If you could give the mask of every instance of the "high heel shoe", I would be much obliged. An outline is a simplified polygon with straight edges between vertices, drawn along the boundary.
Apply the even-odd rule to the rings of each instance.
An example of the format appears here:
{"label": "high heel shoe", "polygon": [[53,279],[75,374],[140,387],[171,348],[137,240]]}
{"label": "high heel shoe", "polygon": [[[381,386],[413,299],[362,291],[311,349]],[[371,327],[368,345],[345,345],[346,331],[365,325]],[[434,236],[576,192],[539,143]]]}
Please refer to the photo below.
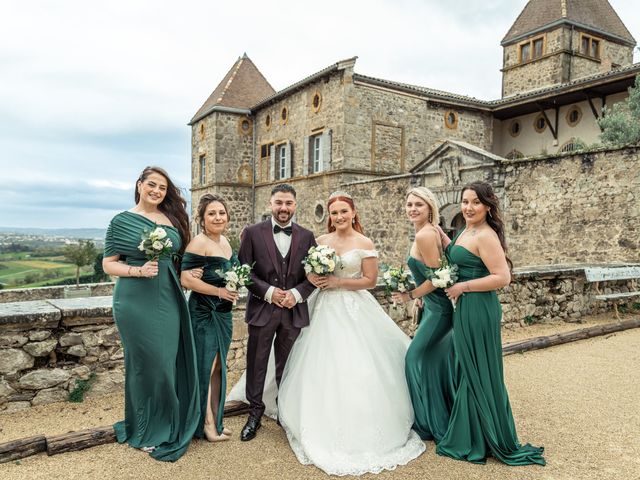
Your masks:
{"label": "high heel shoe", "polygon": [[210,442],[220,442],[229,440],[230,436],[224,432],[220,434],[219,435],[214,427],[210,427],[206,425],[204,427],[204,432],[206,439]]}

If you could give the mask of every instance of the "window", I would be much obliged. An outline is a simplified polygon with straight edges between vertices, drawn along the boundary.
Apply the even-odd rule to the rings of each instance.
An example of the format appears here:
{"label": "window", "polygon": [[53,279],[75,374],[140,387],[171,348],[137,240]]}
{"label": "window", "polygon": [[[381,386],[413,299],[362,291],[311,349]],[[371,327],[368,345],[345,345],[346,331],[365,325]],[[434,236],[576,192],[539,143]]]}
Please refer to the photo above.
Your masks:
{"label": "window", "polygon": [[201,124],[200,127],[200,139],[201,141],[205,139],[205,129],[204,124]]}
{"label": "window", "polygon": [[201,155],[199,158],[200,183],[203,186],[206,182],[206,155]]}
{"label": "window", "polygon": [[509,128],[509,132],[512,137],[516,137],[520,134],[521,130],[521,125],[519,120],[513,120],[510,125]]}
{"label": "window", "polygon": [[564,153],[573,152],[580,150],[582,150],[586,147],[585,143],[581,140],[576,138],[572,138],[564,144],[562,146],[559,150],[560,153]]}
{"label": "window", "polygon": [[286,145],[281,145],[278,150],[278,179],[282,179],[287,178],[286,172],[287,168],[287,164]]}
{"label": "window", "polygon": [[316,135],[311,138],[311,159],[312,173],[318,173],[321,169],[321,135]]}
{"label": "window", "polygon": [[247,136],[252,134],[253,132],[253,124],[250,118],[246,117],[240,117],[238,120],[237,129],[238,127],[238,133],[241,135]]}
{"label": "window", "polygon": [[582,34],[581,38],[580,49],[580,53],[586,56],[596,59],[600,59],[600,39],[595,38],[591,36]]}
{"label": "window", "polygon": [[291,142],[286,142],[275,146],[275,148],[271,151],[270,162],[270,180],[280,180],[290,178],[292,174],[292,146]]}
{"label": "window", "polygon": [[571,107],[566,116],[567,123],[572,127],[576,126],[580,121],[582,116],[582,112],[580,108],[578,106],[574,106],[572,107]]}
{"label": "window", "polygon": [[304,143],[302,167],[302,175],[308,175],[330,170],[331,148],[331,139],[332,133],[331,129],[325,129],[321,132],[317,132],[308,137],[304,137]]}
{"label": "window", "polygon": [[322,98],[320,92],[316,92],[312,100],[312,107],[313,111],[317,113],[320,109],[321,104],[322,102]]}
{"label": "window", "polygon": [[268,143],[270,144],[265,144],[261,145],[261,153],[260,157],[263,158],[269,157],[271,156],[271,152],[273,145],[273,143]]}
{"label": "window", "polygon": [[286,125],[288,120],[288,111],[287,107],[283,107],[281,113],[281,121],[282,125]]}
{"label": "window", "polygon": [[458,125],[458,115],[456,112],[452,111],[448,111],[445,115],[445,126],[450,129],[456,129]]}
{"label": "window", "polygon": [[515,149],[514,149],[505,155],[505,158],[510,159],[517,159],[524,158],[524,155],[519,151]]}
{"label": "window", "polygon": [[265,118],[265,126],[267,130],[270,130],[272,121],[271,119],[271,115],[270,114],[266,114],[268,115]]}
{"label": "window", "polygon": [[547,124],[545,119],[543,115],[541,114],[536,117],[536,118],[534,122],[534,126],[535,130],[539,133],[542,133],[545,129]]}
{"label": "window", "polygon": [[545,40],[544,36],[532,39],[531,39],[519,45],[519,63],[524,63],[544,56]]}

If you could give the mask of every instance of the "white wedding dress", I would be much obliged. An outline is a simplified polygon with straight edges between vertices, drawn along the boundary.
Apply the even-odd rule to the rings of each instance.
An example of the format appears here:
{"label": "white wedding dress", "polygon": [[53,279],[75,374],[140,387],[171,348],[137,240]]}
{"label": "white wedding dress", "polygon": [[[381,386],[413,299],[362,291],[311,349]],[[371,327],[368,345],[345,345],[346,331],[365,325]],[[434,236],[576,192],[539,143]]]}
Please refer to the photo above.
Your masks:
{"label": "white wedding dress", "polygon": [[[302,464],[313,464],[327,473],[335,475],[357,475],[391,470],[416,458],[425,450],[425,445],[416,433],[411,430],[414,416],[404,372],[404,359],[410,340],[384,311],[372,295],[366,290],[352,291],[336,289],[315,292],[309,304],[311,322],[309,327],[303,329],[293,347],[284,372],[278,397],[279,413],[276,409],[273,364],[269,370],[264,399],[268,414],[277,413],[294,452]],[[344,278],[360,278],[362,258],[377,256],[376,251],[355,249],[345,253],[341,258],[342,267],[334,274]],[[244,400],[244,379],[229,394],[228,400]]]}

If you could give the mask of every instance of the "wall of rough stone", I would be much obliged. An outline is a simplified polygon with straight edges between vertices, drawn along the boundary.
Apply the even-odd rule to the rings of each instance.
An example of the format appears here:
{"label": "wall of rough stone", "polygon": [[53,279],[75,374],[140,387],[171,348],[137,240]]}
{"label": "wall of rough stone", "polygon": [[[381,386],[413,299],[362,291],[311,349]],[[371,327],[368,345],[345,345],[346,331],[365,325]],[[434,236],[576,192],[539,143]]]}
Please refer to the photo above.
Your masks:
{"label": "wall of rough stone", "polygon": [[505,163],[505,221],[512,257],[516,265],[564,264],[574,262],[640,262],[640,256],[640,167],[640,147],[631,147],[582,154],[554,156],[545,158],[510,161]]}
{"label": "wall of rough stone", "polygon": [[230,211],[231,218],[225,236],[239,238],[239,234],[245,226],[253,223],[252,218],[252,189],[250,186],[236,185],[214,185],[203,188],[193,189],[192,193],[191,214],[191,225],[192,235],[196,235],[200,231],[196,219],[199,200],[204,194],[209,193],[220,195],[224,198]]}
{"label": "wall of rough stone", "polygon": [[[613,65],[626,66],[633,62],[633,47],[620,44],[587,32],[583,32],[577,29],[573,31],[573,50],[577,53],[572,57],[571,74],[571,80],[582,78],[593,74],[606,72],[611,70]],[[581,53],[581,40],[583,33],[600,41],[600,58],[596,59],[592,58]]]}
{"label": "wall of rough stone", "polygon": [[[92,299],[56,300],[7,303],[0,308],[0,413],[9,413],[35,405],[64,401],[80,380],[88,380],[93,373],[96,381],[87,395],[98,395],[122,390],[124,386],[124,366],[123,351],[117,330],[111,316],[111,297],[96,297]],[[594,301],[594,285],[586,282],[583,269],[577,266],[572,268],[554,268],[520,269],[516,271],[514,283],[498,293],[503,309],[503,325],[515,325],[554,321],[579,322],[582,316],[611,310],[611,303]],[[241,299],[233,313],[233,336],[227,360],[230,381],[234,382],[246,367],[247,328],[244,319],[244,303]],[[391,317],[406,334],[412,335],[416,328],[408,304],[393,306],[385,295],[383,287],[377,287],[372,293]],[[637,289],[633,282],[609,282],[600,288],[603,293],[624,292]]]}
{"label": "wall of rough stone", "polygon": [[[287,96],[279,101],[260,109],[256,114],[256,139],[257,183],[270,182],[269,157],[261,158],[261,146],[270,143],[277,145],[286,142],[292,142],[292,177],[303,176],[304,138],[331,128],[332,132],[332,153],[331,170],[339,168],[342,162],[344,145],[343,118],[343,75],[340,71],[310,84],[300,90]],[[313,99],[317,92],[322,100],[318,109],[313,107]],[[288,112],[288,119],[285,124],[281,119],[281,113],[285,107]],[[267,127],[266,120],[269,115],[271,119],[271,126]]]}
{"label": "wall of rough stone", "polygon": [[[462,140],[488,150],[492,148],[492,122],[490,116],[478,111],[438,104],[412,95],[388,91],[362,82],[358,82],[346,89],[345,111],[346,167],[350,168],[368,170],[389,175],[403,173],[424,159],[438,141],[449,139]],[[450,110],[458,116],[457,125],[453,128],[446,128],[445,117]]]}
{"label": "wall of rough stone", "polygon": [[[74,293],[76,287],[60,286],[52,286],[48,287],[23,288],[15,289],[8,289],[0,290],[0,304],[4,303],[52,299],[61,299],[67,296],[67,291]],[[83,291],[86,289],[87,296],[91,297],[98,296],[107,296],[112,295],[114,284],[113,282],[86,284],[80,285]]]}

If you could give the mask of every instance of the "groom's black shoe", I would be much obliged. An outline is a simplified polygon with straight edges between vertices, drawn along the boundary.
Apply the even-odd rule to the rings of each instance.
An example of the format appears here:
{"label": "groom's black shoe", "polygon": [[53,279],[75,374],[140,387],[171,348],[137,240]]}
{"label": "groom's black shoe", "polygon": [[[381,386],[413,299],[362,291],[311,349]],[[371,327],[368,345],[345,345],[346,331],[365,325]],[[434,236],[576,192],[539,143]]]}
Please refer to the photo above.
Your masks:
{"label": "groom's black shoe", "polygon": [[240,437],[242,441],[248,441],[253,439],[256,435],[258,430],[261,426],[260,418],[250,415],[246,423],[241,432]]}

